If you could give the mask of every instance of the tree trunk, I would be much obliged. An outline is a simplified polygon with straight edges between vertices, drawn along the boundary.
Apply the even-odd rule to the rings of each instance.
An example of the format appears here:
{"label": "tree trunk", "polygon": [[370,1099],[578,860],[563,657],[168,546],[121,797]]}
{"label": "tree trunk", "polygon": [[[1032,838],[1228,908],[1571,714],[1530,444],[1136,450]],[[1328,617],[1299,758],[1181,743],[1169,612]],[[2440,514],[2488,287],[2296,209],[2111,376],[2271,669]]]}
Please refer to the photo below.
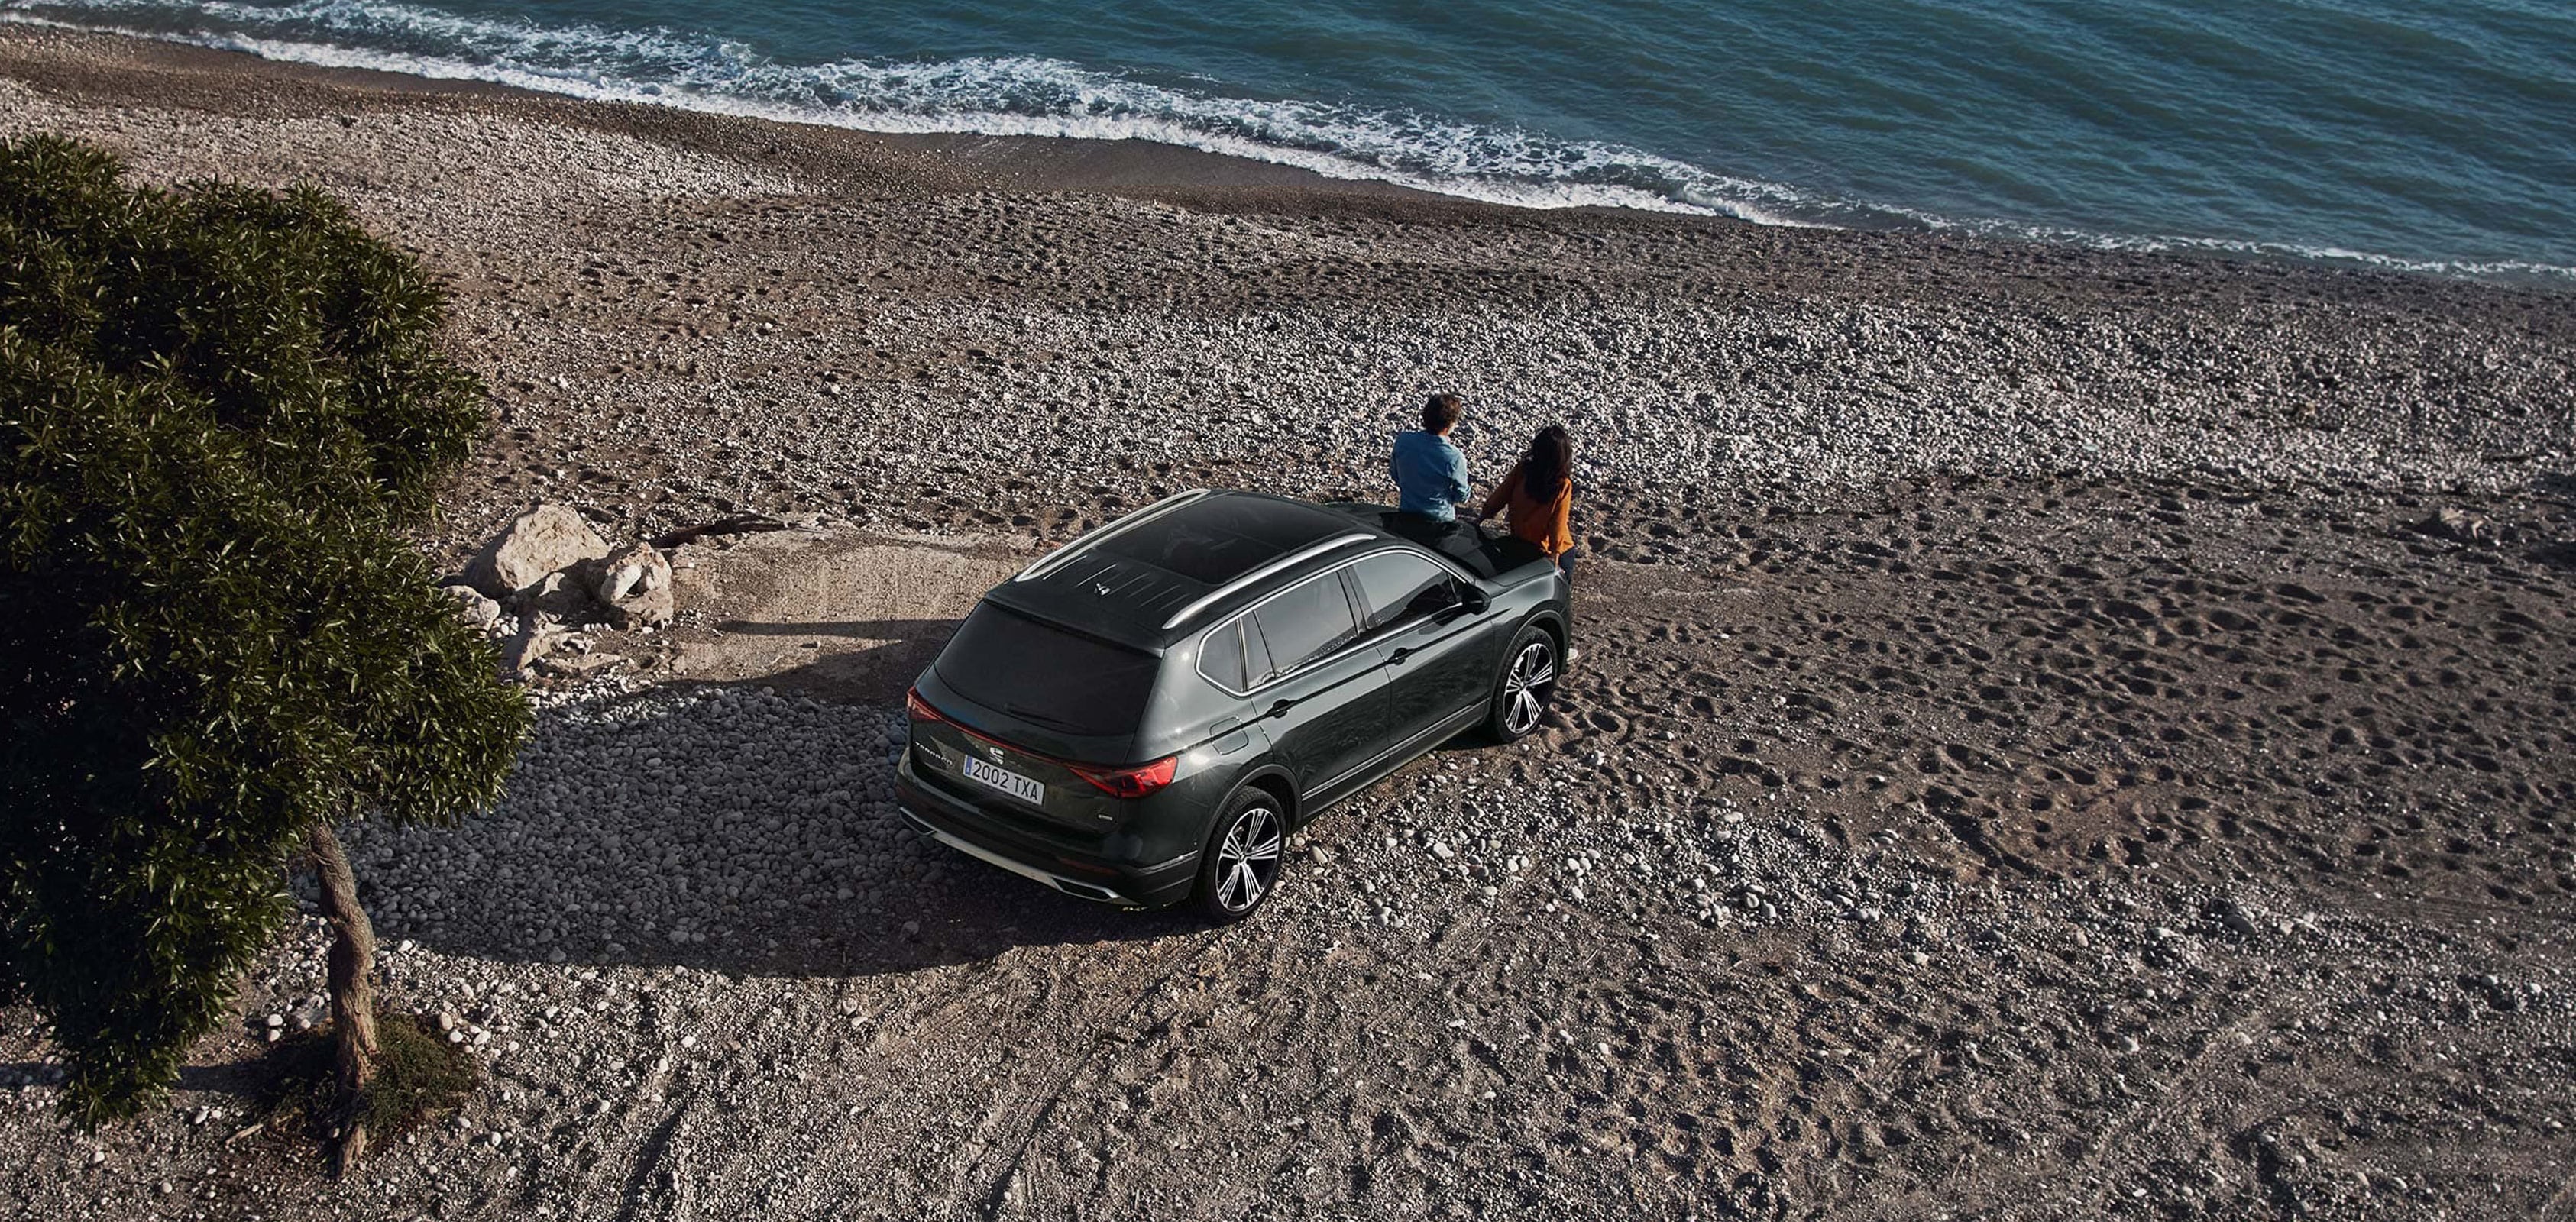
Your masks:
{"label": "tree trunk", "polygon": [[321,908],[335,935],[328,953],[328,980],[336,1069],[337,1101],[340,1135],[334,1151],[334,1174],[345,1175],[362,1157],[368,1140],[358,1107],[375,1073],[379,1054],[372,966],[376,946],[371,923],[358,902],[353,871],[333,829],[316,825],[309,840],[321,894]]}

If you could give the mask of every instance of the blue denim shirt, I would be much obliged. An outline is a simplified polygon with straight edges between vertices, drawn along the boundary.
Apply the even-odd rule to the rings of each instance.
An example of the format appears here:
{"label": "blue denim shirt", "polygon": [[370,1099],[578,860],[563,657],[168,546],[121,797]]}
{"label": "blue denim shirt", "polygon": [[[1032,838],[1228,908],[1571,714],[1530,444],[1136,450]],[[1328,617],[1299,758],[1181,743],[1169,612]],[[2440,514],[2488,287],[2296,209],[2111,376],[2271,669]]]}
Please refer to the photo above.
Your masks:
{"label": "blue denim shirt", "polygon": [[1396,434],[1389,465],[1390,474],[1399,491],[1398,510],[1424,515],[1439,521],[1455,520],[1455,505],[1466,503],[1471,495],[1463,455],[1443,436],[1421,431],[1407,431]]}

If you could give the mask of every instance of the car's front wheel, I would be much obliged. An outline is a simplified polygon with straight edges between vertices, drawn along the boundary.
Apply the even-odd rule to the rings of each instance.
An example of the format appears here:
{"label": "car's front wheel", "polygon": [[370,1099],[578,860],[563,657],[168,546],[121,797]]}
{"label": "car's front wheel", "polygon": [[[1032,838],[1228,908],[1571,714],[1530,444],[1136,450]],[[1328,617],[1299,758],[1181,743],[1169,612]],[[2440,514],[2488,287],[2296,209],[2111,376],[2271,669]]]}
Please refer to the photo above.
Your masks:
{"label": "car's front wheel", "polygon": [[1216,822],[1201,862],[1196,900],[1204,915],[1222,923],[1246,917],[1262,905],[1276,888],[1285,854],[1287,825],[1280,801],[1269,792],[1256,786],[1247,786],[1236,795]]}
{"label": "car's front wheel", "polygon": [[1501,672],[1497,675],[1487,727],[1493,739],[1508,743],[1536,730],[1554,693],[1560,670],[1555,640],[1542,628],[1533,625],[1525,627],[1515,636]]}

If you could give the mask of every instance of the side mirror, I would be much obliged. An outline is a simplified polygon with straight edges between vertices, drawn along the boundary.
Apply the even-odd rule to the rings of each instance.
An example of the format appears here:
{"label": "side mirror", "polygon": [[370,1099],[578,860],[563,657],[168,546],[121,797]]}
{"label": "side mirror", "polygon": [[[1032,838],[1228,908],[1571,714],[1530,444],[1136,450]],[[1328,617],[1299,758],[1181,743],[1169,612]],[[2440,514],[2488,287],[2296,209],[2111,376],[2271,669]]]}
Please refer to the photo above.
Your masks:
{"label": "side mirror", "polygon": [[1458,604],[1470,613],[1482,613],[1490,607],[1490,599],[1480,588],[1464,582],[1454,585]]}

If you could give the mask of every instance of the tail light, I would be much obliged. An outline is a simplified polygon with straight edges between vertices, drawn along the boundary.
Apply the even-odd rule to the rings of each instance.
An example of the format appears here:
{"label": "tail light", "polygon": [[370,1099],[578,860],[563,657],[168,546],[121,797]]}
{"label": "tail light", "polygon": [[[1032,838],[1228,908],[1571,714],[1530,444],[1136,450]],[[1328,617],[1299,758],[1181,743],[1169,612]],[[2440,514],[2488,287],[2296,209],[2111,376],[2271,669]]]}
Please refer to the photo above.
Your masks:
{"label": "tail light", "polygon": [[1114,797],[1125,799],[1142,798],[1171,783],[1175,779],[1178,756],[1174,755],[1138,767],[1108,771],[1068,765],[1069,769],[1102,791]]}
{"label": "tail light", "polygon": [[907,690],[905,702],[908,714],[916,721],[924,721],[946,723],[949,719],[927,703],[915,687]]}

